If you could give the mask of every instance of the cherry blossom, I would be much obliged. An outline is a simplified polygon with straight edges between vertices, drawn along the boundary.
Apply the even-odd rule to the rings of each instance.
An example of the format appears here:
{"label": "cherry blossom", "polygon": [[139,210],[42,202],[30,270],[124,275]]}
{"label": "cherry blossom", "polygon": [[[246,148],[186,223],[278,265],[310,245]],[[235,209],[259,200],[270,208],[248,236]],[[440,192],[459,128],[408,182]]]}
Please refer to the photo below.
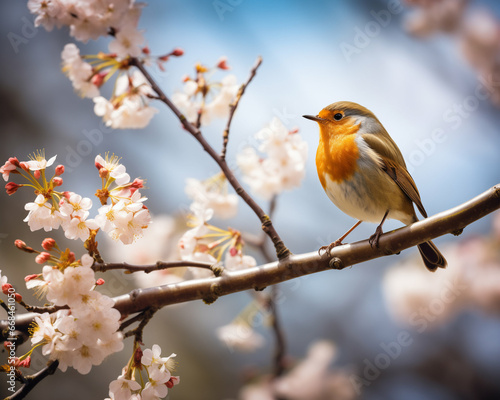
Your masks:
{"label": "cherry blossom", "polygon": [[130,26],[126,26],[118,31],[115,36],[115,39],[109,44],[108,48],[111,53],[116,53],[119,57],[124,58],[129,56],[134,57],[138,57],[141,53],[141,46],[144,42],[144,38],[141,32],[137,31],[136,27]]}
{"label": "cherry blossom", "polygon": [[107,153],[105,159],[100,155],[96,156],[95,160],[95,164],[101,175],[101,169],[103,168],[107,171],[103,174],[109,173],[109,176],[114,179],[115,183],[120,186],[127,184],[130,180],[130,176],[126,173],[126,169],[124,165],[120,163],[120,158],[114,155],[110,156]]}
{"label": "cherry blossom", "polygon": [[149,106],[150,100],[148,96],[153,94],[153,90],[140,71],[135,70],[129,74],[123,74],[118,77],[116,81],[115,89],[112,99],[108,100],[101,96],[95,97],[93,100],[95,104],[94,111],[97,115],[102,117],[107,126],[117,129],[137,129],[146,127],[152,118],[158,111],[157,109]]}
{"label": "cherry blossom", "polygon": [[217,329],[217,337],[231,350],[235,349],[244,352],[252,352],[264,345],[265,341],[262,335],[257,332],[246,322],[238,320],[230,324],[221,327]]}
{"label": "cherry blossom", "polygon": [[237,155],[237,163],[243,175],[243,179],[256,195],[268,200],[285,190],[289,190],[300,185],[305,175],[305,165],[307,158],[307,143],[303,141],[299,134],[293,131],[289,132],[278,118],[274,118],[268,126],[255,134],[255,138],[259,141],[258,150],[268,157],[262,159],[254,148],[248,147]]}
{"label": "cherry blossom", "polygon": [[128,379],[122,375],[117,378],[117,380],[112,381],[109,386],[109,393],[111,397],[115,400],[128,400],[131,398],[132,392],[141,389],[141,385],[134,380]]}
{"label": "cherry blossom", "polygon": [[36,15],[35,22],[35,26],[42,26],[49,31],[56,27],[69,26],[70,30],[70,35],[79,41],[86,42],[91,39],[95,40],[101,36],[107,35],[111,27],[118,31],[136,28],[141,9],[141,4],[132,0],[104,1],[73,1],[69,2],[60,0],[28,0],[28,7],[30,12]]}
{"label": "cherry blossom", "polygon": [[7,182],[9,178],[10,172],[15,171],[19,163],[16,158],[10,158],[10,159],[6,161],[4,165],[0,168],[0,173],[2,173],[3,179]]}
{"label": "cherry blossom", "polygon": [[93,98],[100,95],[99,88],[92,79],[95,73],[92,65],[84,61],[80,55],[80,51],[75,44],[70,43],[65,45],[64,49],[61,55],[63,62],[63,66],[62,70],[66,73],[76,91],[83,97]]}
{"label": "cherry blossom", "polygon": [[28,223],[31,231],[35,231],[43,228],[46,231],[50,231],[59,227],[63,221],[63,218],[59,211],[56,210],[45,197],[45,196],[39,193],[34,202],[27,203],[24,208],[29,212],[27,216],[23,221]]}
{"label": "cherry blossom", "polygon": [[39,153],[34,153],[31,160],[26,162],[26,163],[31,171],[43,170],[52,165],[54,162],[57,156],[54,156],[48,160],[45,159],[45,156],[43,152],[37,152]]}
{"label": "cherry blossom", "polygon": [[236,96],[239,87],[235,75],[229,75],[225,77],[219,82],[208,82],[204,74],[210,70],[203,66],[198,64],[196,67],[197,75],[196,79],[189,78],[185,81],[183,91],[174,93],[172,100],[177,107],[183,112],[189,122],[196,124],[201,113],[200,121],[203,126],[207,125],[211,122],[213,118],[226,118],[229,114],[229,106]]}
{"label": "cherry blossom", "polygon": [[233,193],[228,193],[228,183],[226,177],[221,173],[203,181],[192,178],[188,178],[186,181],[186,185],[185,189],[186,193],[193,201],[193,203],[201,207],[212,209],[214,212],[215,216],[225,219],[234,217],[237,213],[238,196]]}

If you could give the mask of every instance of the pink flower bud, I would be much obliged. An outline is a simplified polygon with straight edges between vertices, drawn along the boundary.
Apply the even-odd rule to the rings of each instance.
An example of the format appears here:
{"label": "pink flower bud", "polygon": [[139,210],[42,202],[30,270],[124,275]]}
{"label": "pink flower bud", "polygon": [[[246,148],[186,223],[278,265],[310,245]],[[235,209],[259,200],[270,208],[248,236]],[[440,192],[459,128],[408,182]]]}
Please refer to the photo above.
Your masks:
{"label": "pink flower bud", "polygon": [[74,252],[70,252],[68,257],[68,261],[71,263],[72,263],[76,260],[75,255],[75,253]]}
{"label": "pink flower bud", "polygon": [[17,239],[13,241],[15,242],[14,243],[18,249],[23,250],[27,247],[25,241],[24,243],[21,239]]}
{"label": "pink flower bud", "polygon": [[93,76],[91,79],[91,83],[97,87],[99,88],[100,87],[104,84],[106,75],[108,75],[105,73],[98,73],[94,75]]}
{"label": "pink flower bud", "polygon": [[64,194],[63,195],[65,199],[69,200],[71,196],[72,192],[66,191],[62,193]]}
{"label": "pink flower bud", "polygon": [[141,367],[141,361],[143,354],[143,352],[141,348],[139,347],[138,346],[134,353],[134,366],[139,367]]}
{"label": "pink flower bud", "polygon": [[22,295],[20,295],[20,294],[16,292],[15,295],[15,301],[19,303],[23,300]]}
{"label": "pink flower bud", "polygon": [[184,50],[180,48],[175,48],[171,53],[172,56],[174,56],[178,57],[183,55],[184,54]]}
{"label": "pink flower bud", "polygon": [[98,280],[97,278],[96,285],[98,285],[99,286],[104,284],[105,282],[105,280],[101,278],[99,278]]}
{"label": "pink flower bud", "polygon": [[8,283],[3,283],[1,287],[2,291],[5,295],[9,294],[9,289],[13,288],[13,286],[12,285]]}
{"label": "pink flower bud", "polygon": [[162,56],[158,58],[160,60],[158,61],[164,62],[168,61],[169,57],[169,55],[165,55],[163,56]]}
{"label": "pink flower bud", "polygon": [[146,46],[142,48],[142,53],[148,55],[150,54],[150,50],[148,46]]}
{"label": "pink flower bud", "polygon": [[54,239],[50,238],[47,238],[42,241],[42,248],[47,251],[51,251],[56,244],[56,242]]}
{"label": "pink flower bud", "polygon": [[27,282],[33,279],[39,278],[40,274],[30,274],[32,275],[28,275],[24,278],[25,282]]}
{"label": "pink flower bud", "polygon": [[3,345],[5,349],[10,350],[10,347],[13,346],[12,342],[8,341],[4,341]]}
{"label": "pink flower bud", "polygon": [[31,356],[29,356],[24,359],[25,360],[20,361],[18,366],[24,368],[29,368],[31,363]]}
{"label": "pink flower bud", "polygon": [[8,161],[12,164],[17,167],[20,167],[20,163],[16,157],[10,157]]}
{"label": "pink flower bud", "polygon": [[131,183],[130,187],[133,188],[137,189],[142,188],[144,187],[143,182],[144,184],[144,180],[137,178]]}
{"label": "pink flower bud", "polygon": [[60,186],[63,184],[63,179],[59,177],[54,177],[52,181],[53,182],[53,186],[55,187]]}
{"label": "pink flower bud", "polygon": [[99,177],[103,178],[107,178],[109,174],[109,171],[105,168],[103,167],[99,169]]}
{"label": "pink flower bud", "polygon": [[17,184],[13,182],[8,182],[5,186],[6,191],[8,195],[12,195],[13,194],[23,185]]}
{"label": "pink flower bud", "polygon": [[55,175],[58,176],[62,175],[64,173],[65,169],[64,165],[58,165],[55,169]]}
{"label": "pink flower bud", "polygon": [[43,264],[47,262],[51,257],[50,253],[46,252],[42,252],[38,255],[37,255],[35,259],[36,263],[41,264]]}
{"label": "pink flower bud", "polygon": [[40,170],[35,170],[33,173],[34,176],[36,180],[40,179],[41,175],[41,174]]}
{"label": "pink flower bud", "polygon": [[221,57],[218,62],[216,66],[217,66],[217,68],[224,70],[228,70],[232,68],[227,64],[227,58],[225,57]]}
{"label": "pink flower bud", "polygon": [[235,257],[238,253],[238,249],[237,251],[236,247],[231,247],[229,250],[229,254],[233,257]]}

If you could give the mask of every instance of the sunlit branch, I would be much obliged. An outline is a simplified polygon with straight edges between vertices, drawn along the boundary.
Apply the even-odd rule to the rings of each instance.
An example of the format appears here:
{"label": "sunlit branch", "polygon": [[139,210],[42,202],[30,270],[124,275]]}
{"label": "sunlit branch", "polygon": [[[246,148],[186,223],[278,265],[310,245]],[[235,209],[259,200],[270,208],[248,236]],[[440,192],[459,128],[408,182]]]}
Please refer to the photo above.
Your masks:
{"label": "sunlit branch", "polygon": [[97,272],[105,272],[105,271],[121,269],[131,272],[135,272],[142,271],[148,273],[155,271],[168,269],[182,267],[191,267],[211,270],[215,276],[219,276],[222,274],[223,268],[217,265],[209,263],[193,261],[175,261],[165,262],[159,261],[151,265],[133,265],[126,263],[96,263],[91,267]]}
{"label": "sunlit branch", "polygon": [[[336,247],[331,251],[331,256],[319,255],[317,251],[310,253],[290,256],[287,259],[238,271],[225,271],[221,277],[193,280],[145,289],[136,289],[127,294],[115,297],[115,307],[124,315],[138,313],[150,308],[157,309],[168,305],[200,300],[211,302],[222,296],[251,289],[262,290],[268,286],[307,275],[333,269],[340,270],[373,259],[393,254],[446,234],[458,232],[473,222],[500,208],[500,184],[456,207],[410,225],[381,235],[378,248],[372,248],[367,239],[357,242]],[[27,332],[28,326],[36,314],[30,313],[16,317],[16,330]],[[0,322],[0,331],[5,331],[9,322],[4,320]],[[447,268],[454,268],[452,264]]]}
{"label": "sunlit branch", "polygon": [[230,105],[230,110],[228,119],[226,127],[223,133],[223,144],[220,156],[224,161],[225,159],[229,137],[230,126],[235,112],[237,108],[242,96],[245,92],[246,88],[255,76],[258,68],[262,62],[262,58],[258,56],[256,63],[250,72],[250,76],[245,83],[241,85],[234,100]]}
{"label": "sunlit branch", "polygon": [[174,113],[180,121],[185,129],[200,143],[203,148],[210,156],[217,163],[228,180],[229,184],[234,188],[236,192],[247,204],[260,219],[262,229],[270,238],[274,245],[278,259],[282,260],[286,258],[291,254],[288,248],[284,244],[281,238],[274,227],[270,218],[248,193],[243,188],[229,167],[225,159],[219,155],[207,141],[198,128],[189,122],[186,118],[170,99],[169,99],[148,72],[140,60],[133,58],[130,63],[135,66],[140,70],[151,85],[154,91],[158,94],[159,100],[166,104]]}

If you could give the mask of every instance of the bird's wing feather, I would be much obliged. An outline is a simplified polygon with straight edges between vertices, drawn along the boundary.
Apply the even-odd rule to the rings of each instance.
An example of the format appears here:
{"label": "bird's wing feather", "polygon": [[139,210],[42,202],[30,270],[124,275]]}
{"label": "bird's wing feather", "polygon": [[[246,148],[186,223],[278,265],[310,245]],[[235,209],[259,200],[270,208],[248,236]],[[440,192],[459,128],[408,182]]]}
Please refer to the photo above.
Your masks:
{"label": "bird's wing feather", "polygon": [[422,215],[427,219],[427,214],[425,208],[424,208],[417,188],[411,176],[407,170],[401,153],[388,134],[386,134],[390,142],[384,141],[372,134],[363,135],[363,139],[380,157],[382,169],[390,176],[402,191],[408,196],[410,200],[414,202]]}

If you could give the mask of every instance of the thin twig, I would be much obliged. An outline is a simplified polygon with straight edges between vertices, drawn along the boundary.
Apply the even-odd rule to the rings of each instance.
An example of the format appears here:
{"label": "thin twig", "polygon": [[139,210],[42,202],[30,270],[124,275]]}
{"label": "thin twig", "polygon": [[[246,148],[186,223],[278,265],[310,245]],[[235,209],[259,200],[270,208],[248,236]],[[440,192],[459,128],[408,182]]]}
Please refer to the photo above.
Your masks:
{"label": "thin twig", "polygon": [[137,342],[142,343],[143,330],[151,319],[158,309],[153,307],[151,307],[146,310],[140,314],[140,318],[141,322],[136,328],[131,330],[124,333],[124,338],[134,336],[134,341]]}
{"label": "thin twig", "polygon": [[231,185],[235,190],[237,194],[241,197],[259,218],[264,232],[268,235],[274,244],[277,256],[279,260],[285,259],[291,254],[289,250],[285,245],[274,227],[270,218],[255,201],[244,189],[239,182],[227,164],[206,140],[199,129],[189,122],[181,112],[165,94],[148,72],[140,60],[132,57],[130,64],[136,66],[142,73],[151,85],[153,89],[158,95],[161,101],[167,105],[174,113],[188,132],[199,142],[202,147],[219,166]]}
{"label": "thin twig", "polygon": [[271,323],[275,339],[275,346],[273,372],[273,377],[277,378],[282,375],[285,369],[285,364],[284,360],[286,353],[286,346],[285,337],[280,321],[279,314],[278,314],[276,301],[278,286],[276,285],[271,287],[271,294],[269,299],[269,303],[268,307],[271,313],[272,319]]}
{"label": "thin twig", "polygon": [[8,314],[10,311],[10,310],[6,303],[4,301],[0,299],[0,305]]}
{"label": "thin twig", "polygon": [[131,318],[121,323],[121,324],[118,330],[122,331],[129,326],[134,323],[143,319],[144,317],[144,312],[142,312]]}
{"label": "thin twig", "polygon": [[222,150],[220,156],[222,160],[226,160],[225,159],[229,137],[230,126],[234,115],[237,108],[240,100],[246,89],[246,88],[255,76],[258,69],[262,62],[262,57],[259,56],[253,68],[251,69],[250,74],[246,82],[241,85],[234,100],[229,106],[230,110],[228,119],[226,127],[223,133],[223,143]]}
{"label": "thin twig", "polygon": [[[393,254],[446,234],[456,232],[500,208],[500,183],[476,197],[458,206],[407,226],[381,235],[378,248],[372,248],[368,240],[361,241],[336,247],[332,251],[330,256],[318,255],[317,251],[299,255],[293,255],[283,260],[237,271],[226,271],[222,277],[193,280],[145,289],[136,289],[129,293],[114,298],[115,308],[125,315],[131,315],[153,307],[158,309],[168,305],[203,299],[215,299],[222,296],[251,289],[263,290],[263,288],[303,276],[333,269],[340,270],[366,261]],[[16,316],[16,329],[25,332],[36,314],[29,313]],[[0,332],[5,332],[9,321],[2,320],[0,324]],[[453,268],[452,264],[447,268]]]}
{"label": "thin twig", "polygon": [[27,311],[41,314],[42,313],[49,312],[47,313],[52,313],[64,308],[69,308],[66,306],[57,306],[53,305],[49,306],[34,306],[26,304],[24,301],[22,301],[18,303],[27,310]]}
{"label": "thin twig", "polygon": [[26,375],[24,385],[11,396],[6,397],[4,400],[19,400],[25,398],[28,393],[39,383],[45,378],[50,375],[54,374],[59,364],[59,361],[55,360],[48,364],[45,368],[34,374],[27,377]]}
{"label": "thin twig", "polygon": [[110,270],[124,269],[130,272],[136,272],[141,271],[148,273],[155,271],[173,268],[184,267],[193,267],[207,269],[211,270],[215,276],[219,276],[223,273],[223,268],[217,265],[209,263],[193,261],[177,261],[165,262],[159,261],[151,265],[133,265],[126,263],[96,263],[91,267],[97,272],[102,272]]}

